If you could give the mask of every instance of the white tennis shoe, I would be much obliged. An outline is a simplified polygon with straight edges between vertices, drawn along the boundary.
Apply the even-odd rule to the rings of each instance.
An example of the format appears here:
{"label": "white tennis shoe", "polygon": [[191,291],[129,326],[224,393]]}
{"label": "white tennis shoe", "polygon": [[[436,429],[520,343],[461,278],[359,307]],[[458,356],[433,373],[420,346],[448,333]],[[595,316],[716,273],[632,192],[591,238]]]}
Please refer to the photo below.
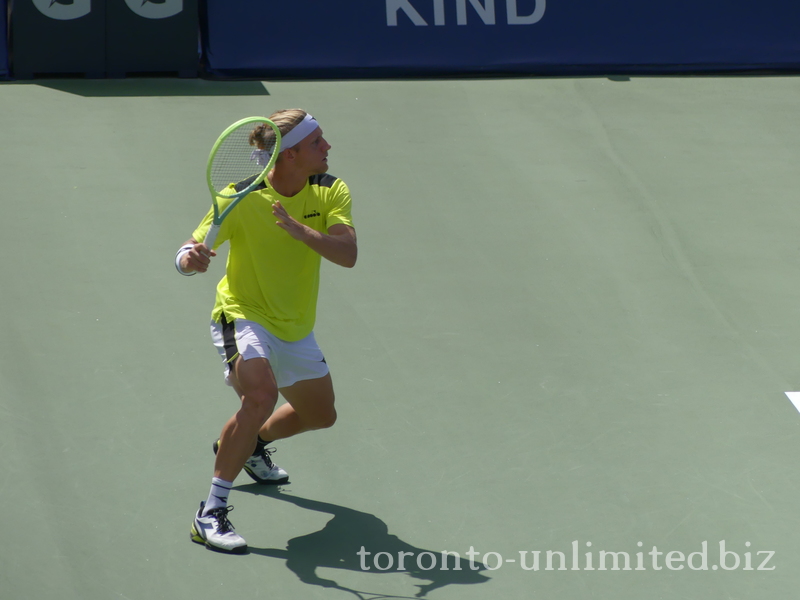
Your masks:
{"label": "white tennis shoe", "polygon": [[247,552],[247,545],[245,540],[236,533],[227,516],[233,510],[233,506],[224,507],[211,510],[203,517],[205,503],[201,502],[199,510],[194,519],[191,529],[191,541],[202,544],[211,549],[237,554],[243,554]]}
{"label": "white tennis shoe", "polygon": [[[273,485],[286,483],[289,479],[288,473],[280,467],[274,464],[270,456],[275,452],[275,448],[264,448],[260,453],[250,456],[245,463],[243,467],[249,476],[255,481],[260,484]],[[213,450],[216,455],[219,448],[220,441],[218,439],[213,445]]]}

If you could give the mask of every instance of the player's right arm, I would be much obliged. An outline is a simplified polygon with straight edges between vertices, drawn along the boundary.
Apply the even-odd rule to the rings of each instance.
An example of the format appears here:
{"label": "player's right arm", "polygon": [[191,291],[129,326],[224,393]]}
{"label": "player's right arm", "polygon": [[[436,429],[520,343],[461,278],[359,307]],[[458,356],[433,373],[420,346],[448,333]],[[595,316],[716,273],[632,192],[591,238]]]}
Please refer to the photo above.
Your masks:
{"label": "player's right arm", "polygon": [[180,258],[179,263],[181,271],[186,274],[197,272],[202,273],[206,272],[209,266],[211,257],[216,256],[216,252],[208,247],[203,243],[198,242],[193,238],[191,238],[183,244],[181,248],[191,247],[188,251],[183,253]]}

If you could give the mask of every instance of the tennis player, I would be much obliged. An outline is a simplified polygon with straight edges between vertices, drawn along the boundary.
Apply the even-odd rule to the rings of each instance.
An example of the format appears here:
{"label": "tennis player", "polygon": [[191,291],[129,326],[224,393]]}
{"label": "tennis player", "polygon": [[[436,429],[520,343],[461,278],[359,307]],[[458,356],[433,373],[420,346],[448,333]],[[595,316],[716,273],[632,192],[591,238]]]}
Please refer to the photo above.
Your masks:
{"label": "tennis player", "polygon": [[[286,472],[271,461],[269,443],[307,431],[331,427],[336,419],[333,387],[329,369],[314,336],[321,258],[348,268],[356,265],[357,241],[352,222],[350,190],[342,180],[327,174],[329,146],[317,121],[302,109],[277,111],[269,118],[278,126],[282,137],[280,154],[266,181],[239,204],[222,223],[215,247],[227,240],[230,245],[225,277],[218,283],[210,335],[224,363],[225,380],[241,398],[241,408],[228,420],[214,446],[216,459],[209,497],[200,506],[191,528],[191,540],[217,550],[240,554],[247,551],[246,541],[236,533],[228,518],[228,496],[233,482],[243,468],[257,483],[281,483],[289,480]],[[202,243],[213,217],[211,210],[176,255],[176,268],[184,275],[206,272],[215,251]],[[275,409],[280,392],[287,402]]]}

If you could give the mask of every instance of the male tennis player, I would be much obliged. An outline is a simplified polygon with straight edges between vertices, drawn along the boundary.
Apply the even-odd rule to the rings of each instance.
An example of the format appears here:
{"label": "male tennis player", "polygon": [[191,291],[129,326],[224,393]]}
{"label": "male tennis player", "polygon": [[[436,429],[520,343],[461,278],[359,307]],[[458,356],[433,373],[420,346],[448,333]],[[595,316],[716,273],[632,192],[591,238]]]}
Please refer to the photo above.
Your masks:
{"label": "male tennis player", "polygon": [[[247,552],[246,541],[236,533],[228,518],[228,496],[233,482],[243,468],[257,483],[280,483],[289,480],[285,471],[271,462],[269,443],[311,430],[331,427],[336,419],[333,385],[327,364],[313,334],[322,257],[344,267],[354,267],[357,257],[357,240],[351,217],[351,197],[345,182],[327,173],[329,145],[314,117],[299,109],[277,111],[270,118],[282,133],[281,151],[268,180],[236,206],[222,224],[215,247],[227,240],[230,244],[226,274],[217,286],[216,302],[212,313],[211,336],[225,364],[225,378],[241,399],[241,407],[224,426],[220,437],[214,444],[216,459],[209,497],[200,506],[191,528],[191,539],[213,549],[235,553]],[[176,256],[176,267],[184,276],[206,271],[215,252],[201,243],[213,219],[210,211]],[[279,392],[287,402],[275,410]]]}

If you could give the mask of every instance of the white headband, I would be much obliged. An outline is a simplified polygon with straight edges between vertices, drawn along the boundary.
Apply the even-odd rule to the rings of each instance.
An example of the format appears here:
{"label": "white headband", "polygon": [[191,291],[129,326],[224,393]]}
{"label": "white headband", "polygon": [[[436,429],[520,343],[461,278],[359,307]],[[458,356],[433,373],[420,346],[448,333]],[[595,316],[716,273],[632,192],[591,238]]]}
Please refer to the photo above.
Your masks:
{"label": "white headband", "polygon": [[315,118],[309,114],[306,114],[303,120],[292,129],[284,136],[282,136],[281,145],[281,151],[295,146],[319,127],[319,126]]}

